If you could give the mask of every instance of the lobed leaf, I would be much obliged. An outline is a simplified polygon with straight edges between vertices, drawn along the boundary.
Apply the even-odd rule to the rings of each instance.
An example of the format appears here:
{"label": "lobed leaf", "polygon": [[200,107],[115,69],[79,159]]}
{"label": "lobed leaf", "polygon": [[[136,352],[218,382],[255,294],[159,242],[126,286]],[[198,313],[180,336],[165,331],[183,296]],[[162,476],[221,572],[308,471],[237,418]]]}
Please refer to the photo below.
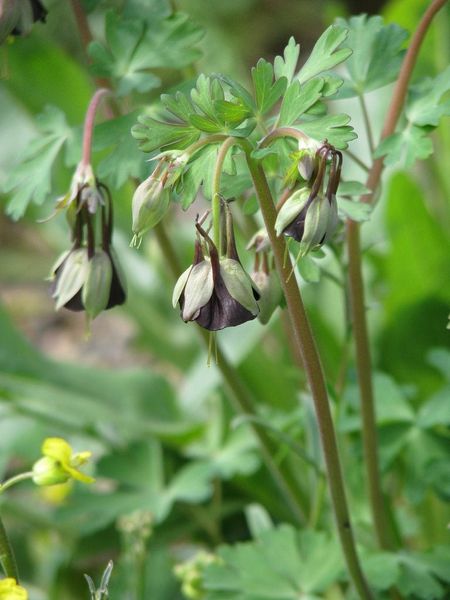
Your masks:
{"label": "lobed leaf", "polygon": [[331,69],[347,59],[352,53],[351,48],[340,48],[341,44],[346,40],[348,33],[348,29],[340,25],[330,25],[325,31],[316,43],[311,53],[306,62],[297,75],[299,82],[302,83],[325,71]]}
{"label": "lobed leaf", "polygon": [[24,153],[22,162],[11,171],[4,185],[4,192],[12,192],[10,200],[6,208],[6,213],[14,219],[18,219],[23,216],[30,202],[41,204],[46,200],[51,190],[52,168],[62,148],[72,136],[72,130],[68,125],[64,114],[57,107],[47,107],[43,113],[36,118],[37,123],[42,135],[31,141]]}

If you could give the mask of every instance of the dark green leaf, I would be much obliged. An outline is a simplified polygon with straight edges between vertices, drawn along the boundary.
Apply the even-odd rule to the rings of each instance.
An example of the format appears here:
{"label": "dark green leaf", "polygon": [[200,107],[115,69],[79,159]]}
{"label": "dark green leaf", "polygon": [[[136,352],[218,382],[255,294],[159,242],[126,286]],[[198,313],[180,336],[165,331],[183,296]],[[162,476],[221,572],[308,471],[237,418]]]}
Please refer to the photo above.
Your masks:
{"label": "dark green leaf", "polygon": [[192,114],[189,119],[191,124],[197,129],[204,132],[211,133],[215,133],[223,131],[224,128],[223,125],[212,119],[196,114]]}
{"label": "dark green leaf", "polygon": [[345,27],[337,25],[330,25],[325,31],[316,43],[311,53],[303,67],[299,70],[298,77],[301,84],[315,76],[336,66],[348,58],[353,51],[349,48],[340,48],[341,44],[346,40],[349,30]]}
{"label": "dark green leaf", "polygon": [[236,102],[232,102],[224,100],[216,100],[215,105],[216,113],[221,120],[226,123],[237,125],[243,122],[246,118],[250,116],[250,111],[242,103]]}

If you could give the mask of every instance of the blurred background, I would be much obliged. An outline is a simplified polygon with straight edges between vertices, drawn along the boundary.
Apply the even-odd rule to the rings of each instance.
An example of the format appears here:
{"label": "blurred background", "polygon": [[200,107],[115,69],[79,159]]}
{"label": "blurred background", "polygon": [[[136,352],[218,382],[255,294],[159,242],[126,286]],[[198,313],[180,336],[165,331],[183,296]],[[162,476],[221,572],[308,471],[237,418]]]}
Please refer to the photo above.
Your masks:
{"label": "blurred background", "polygon": [[[189,554],[192,546],[246,538],[248,531],[241,509],[254,495],[279,521],[287,517],[275,502],[267,474],[262,472],[254,441],[242,429],[227,430],[232,414],[216,367],[206,368],[206,353],[191,324],[185,325],[170,304],[173,281],[155,236],[147,235],[139,251],[130,249],[132,185],[126,182],[112,190],[116,209],[115,244],[127,274],[130,297],[125,305],[98,316],[87,339],[83,314],[54,310],[46,278],[57,256],[68,246],[68,230],[63,216],[38,224],[52,212],[53,203],[69,186],[75,157],[59,156],[42,206],[31,204],[19,222],[0,212],[0,470],[4,476],[24,469],[38,456],[41,440],[48,435],[65,435],[77,448],[94,450],[100,487],[93,493],[81,489],[41,494],[26,484],[1,501],[25,580],[32,582],[32,600],[88,597],[81,573],[99,574],[110,557],[118,561],[116,597],[126,598],[128,562],[135,560],[139,540],[151,548],[145,597],[161,600],[181,597],[171,567]],[[387,169],[379,205],[363,232],[368,313],[376,374],[376,390],[385,401],[412,413],[431,395],[441,393],[450,369],[447,323],[450,273],[448,268],[450,131],[447,122],[433,134],[434,156],[407,169]],[[337,17],[363,13],[378,14],[412,32],[428,3],[424,0],[350,1],[329,0],[172,0],[171,8],[185,12],[205,30],[201,57],[194,65],[198,72],[223,72],[248,85],[250,68],[261,57],[271,60],[282,51],[291,35],[300,43],[303,62],[320,34]],[[48,12],[47,23],[36,23],[30,36],[16,39],[0,48],[0,190],[37,131],[35,117],[49,105],[60,108],[79,137],[86,108],[94,88],[81,38],[69,1],[43,0]],[[279,311],[265,329],[257,321],[219,335],[221,344],[266,413],[275,415],[294,432],[299,389],[304,391],[304,376],[297,370],[284,340],[284,322]],[[437,466],[424,480],[420,455],[426,437],[411,447],[403,439],[405,421],[391,416],[381,436],[386,439],[384,462],[398,460],[405,477],[414,476],[399,509],[412,546],[423,547],[444,540],[447,534],[435,526],[447,512],[448,472],[438,452]],[[354,367],[345,322],[345,295],[334,279],[345,276],[334,255],[327,253],[321,266],[333,276],[304,283],[304,293],[330,383],[345,380],[341,390],[345,405],[354,408],[357,402]],[[415,76],[433,76],[450,63],[450,13],[448,5],[434,22],[421,51]],[[184,270],[191,262],[195,207],[186,214],[175,206],[166,226]],[[210,482],[223,479],[227,489],[221,532],[212,530],[200,503],[212,503]],[[369,163],[369,152],[356,99],[335,101],[332,108],[349,114],[360,138],[351,144],[351,150]],[[160,69],[161,87],[129,98],[130,110],[156,102],[161,92],[170,90],[180,82],[180,74]],[[371,92],[366,99],[375,135],[379,135],[392,87]],[[94,38],[104,39],[104,11],[123,2],[84,0]],[[187,471],[180,495],[168,483],[189,464],[209,465],[208,477]],[[156,507],[139,486],[150,472],[154,488],[169,490]],[[131,140],[131,152],[141,178],[149,172],[145,158]],[[166,4],[163,0],[139,0],[142,12]],[[367,525],[368,516],[356,498],[356,517]],[[238,240],[244,261],[250,263],[243,234]],[[349,163],[348,176],[363,180],[360,170]],[[349,448],[361,448],[349,427]],[[181,78],[194,77],[194,67],[187,67]],[[415,534],[426,522],[426,533],[421,537]],[[94,157],[98,162],[107,150],[100,150]],[[6,207],[9,197],[3,192],[2,203]]]}

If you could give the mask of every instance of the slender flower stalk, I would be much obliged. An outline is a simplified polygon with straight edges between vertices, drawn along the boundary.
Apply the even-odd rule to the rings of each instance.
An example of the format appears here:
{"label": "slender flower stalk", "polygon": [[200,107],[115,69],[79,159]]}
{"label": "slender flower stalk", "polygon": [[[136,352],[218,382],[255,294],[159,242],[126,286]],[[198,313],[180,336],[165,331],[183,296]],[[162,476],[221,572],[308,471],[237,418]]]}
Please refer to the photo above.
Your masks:
{"label": "slender flower stalk", "polygon": [[[346,226],[346,231],[349,267],[349,292],[351,317],[355,339],[358,380],[361,400],[362,432],[370,500],[377,540],[381,548],[388,549],[392,545],[388,532],[389,531],[381,485],[379,469],[373,386],[371,372],[371,360],[368,330],[365,308],[364,284],[362,274],[360,232],[360,223],[348,220]],[[405,56],[393,94],[381,135],[381,140],[393,134],[404,104],[411,75],[422,43],[427,30],[434,16],[446,4],[447,0],[434,0],[429,6],[417,28]],[[368,203],[372,202],[379,185],[383,168],[383,158],[374,161],[368,175],[366,186],[372,193],[361,197],[361,201]]]}
{"label": "slender flower stalk", "polygon": [[234,143],[234,138],[229,138],[224,141],[219,150],[216,161],[213,178],[212,191],[212,209],[213,231],[213,239],[217,248],[221,249],[221,243],[220,239],[221,235],[220,228],[220,215],[221,207],[220,184],[221,176],[223,169],[224,162],[228,152]]}
{"label": "slender flower stalk", "polygon": [[259,164],[251,155],[251,145],[245,140],[236,141],[245,151],[247,162],[260,203],[261,209],[274,254],[275,262],[284,291],[295,341],[301,355],[314,403],[326,467],[331,499],[340,540],[350,577],[361,599],[368,600],[373,598],[361,568],[356,549],[347,502],[335,431],[332,419],[326,387],[320,359],[305,310],[299,288],[294,278],[290,277],[292,266],[290,259],[286,257],[286,245],[283,238],[277,236],[275,230],[276,212],[273,200],[264,172]]}
{"label": "slender flower stalk", "polygon": [[81,162],[85,167],[89,165],[91,161],[91,151],[95,117],[99,105],[101,101],[106,95],[112,93],[106,88],[100,88],[95,93],[90,102],[86,115],[84,127],[83,139],[82,158]]}

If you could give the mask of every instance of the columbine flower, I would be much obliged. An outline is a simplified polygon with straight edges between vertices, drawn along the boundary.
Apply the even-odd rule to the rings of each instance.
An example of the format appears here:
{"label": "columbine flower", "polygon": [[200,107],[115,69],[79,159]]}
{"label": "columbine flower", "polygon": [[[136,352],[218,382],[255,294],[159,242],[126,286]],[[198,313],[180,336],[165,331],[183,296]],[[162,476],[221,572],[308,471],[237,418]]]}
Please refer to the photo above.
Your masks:
{"label": "columbine flower", "polygon": [[320,143],[310,138],[308,139],[300,138],[298,141],[298,171],[302,178],[308,182],[312,179],[318,168],[318,160],[317,153],[320,147]]}
{"label": "columbine flower", "polygon": [[65,483],[71,479],[75,479],[85,483],[93,483],[94,479],[78,470],[78,467],[86,463],[91,456],[91,452],[86,451],[74,454],[70,445],[63,438],[46,438],[42,446],[42,451],[43,457],[34,464],[32,469],[33,473],[33,480],[36,485],[43,486]]}
{"label": "columbine flower", "polygon": [[259,314],[259,308],[256,301],[259,297],[259,293],[255,285],[240,263],[235,244],[232,229],[228,228],[227,251],[225,256],[221,258],[214,243],[200,224],[196,223],[197,230],[201,238],[206,244],[210,256],[204,256],[201,240],[196,241],[194,261],[192,266],[183,273],[178,280],[173,293],[173,306],[180,305],[182,319],[186,322],[195,321],[204,328],[213,331],[219,330],[227,327],[236,326],[253,319]]}
{"label": "columbine flower", "polygon": [[[283,205],[278,214],[275,226],[277,235],[283,234],[300,242],[299,256],[305,255],[309,251],[322,245],[333,235],[338,223],[336,193],[339,182],[342,159],[342,155],[328,144],[324,144],[316,153],[320,159],[318,172],[311,188],[307,187],[295,191]],[[331,155],[331,165],[325,194],[321,191],[325,173],[328,155]]]}
{"label": "columbine flower", "polygon": [[[125,279],[121,270],[119,262],[111,244],[112,230],[112,201],[107,191],[102,184],[98,184],[98,190],[102,197],[100,209],[101,215],[101,247],[96,246],[95,239],[95,213],[90,212],[88,198],[82,201],[78,195],[75,206],[76,210],[73,225],[73,245],[72,249],[63,253],[53,267],[49,278],[52,282],[52,294],[55,299],[57,310],[63,307],[73,311],[85,311],[89,318],[93,319],[102,311],[124,303],[126,296],[126,290]],[[101,193],[106,190],[106,199]],[[99,205],[94,206],[96,211]]]}
{"label": "columbine flower", "polygon": [[18,36],[27,35],[31,30],[33,23],[39,20],[44,22],[47,12],[39,0],[0,0],[0,45],[9,35]]}
{"label": "columbine flower", "polygon": [[14,578],[6,578],[0,580],[0,600],[28,600],[28,593],[23,587],[19,586]]}

